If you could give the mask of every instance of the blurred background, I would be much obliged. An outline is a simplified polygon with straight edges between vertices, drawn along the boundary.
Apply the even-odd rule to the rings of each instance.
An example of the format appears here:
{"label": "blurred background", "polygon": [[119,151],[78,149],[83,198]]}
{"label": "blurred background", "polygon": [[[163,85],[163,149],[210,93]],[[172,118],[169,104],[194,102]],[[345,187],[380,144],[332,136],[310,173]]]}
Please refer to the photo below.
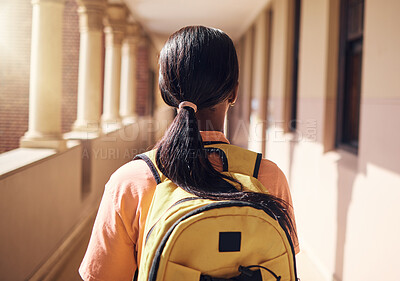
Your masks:
{"label": "blurred background", "polygon": [[136,154],[151,148],[174,117],[174,110],[163,105],[158,88],[158,53],[171,33],[186,25],[206,25],[224,30],[235,41],[240,63],[240,85],[238,103],[230,109],[225,132],[232,143],[263,153],[264,157],[276,162],[286,175],[292,192],[301,251],[298,257],[298,272],[302,281],[399,280],[400,190],[400,1],[396,0],[129,0],[122,1],[86,0],[0,0],[0,280],[80,280],[77,270],[86,248],[104,185],[112,173]]}

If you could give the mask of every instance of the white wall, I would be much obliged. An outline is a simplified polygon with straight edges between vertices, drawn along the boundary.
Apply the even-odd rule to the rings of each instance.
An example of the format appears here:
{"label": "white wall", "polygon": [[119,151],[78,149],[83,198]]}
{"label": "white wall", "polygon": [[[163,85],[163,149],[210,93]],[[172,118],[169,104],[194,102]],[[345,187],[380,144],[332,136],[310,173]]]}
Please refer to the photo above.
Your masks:
{"label": "white wall", "polygon": [[[110,176],[118,167],[131,160],[134,155],[148,149],[153,131],[150,120],[143,119],[136,123],[94,139],[85,140],[80,144],[60,153],[56,153],[6,174],[0,175],[0,220],[1,224],[0,235],[0,279],[9,281],[16,280],[26,280],[44,265],[55,252],[62,255],[64,251],[69,251],[69,249],[58,249],[74,231],[85,217],[96,211],[104,189],[104,185]],[[17,151],[12,152],[2,155],[2,160],[7,161],[6,157],[10,157],[10,162]],[[81,188],[86,182],[85,193]]]}
{"label": "white wall", "polygon": [[80,210],[81,145],[59,154],[10,176],[0,180],[0,219],[1,223],[0,240],[0,254],[1,258],[0,269],[1,280],[23,280],[32,273],[57,246],[60,241],[76,222]]}

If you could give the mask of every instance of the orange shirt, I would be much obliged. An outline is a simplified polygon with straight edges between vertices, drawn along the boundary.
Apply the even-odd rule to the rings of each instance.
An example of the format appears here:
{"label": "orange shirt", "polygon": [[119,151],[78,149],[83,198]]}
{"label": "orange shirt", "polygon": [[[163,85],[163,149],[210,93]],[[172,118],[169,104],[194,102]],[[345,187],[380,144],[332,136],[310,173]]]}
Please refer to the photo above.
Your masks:
{"label": "orange shirt", "polygon": [[[84,258],[79,269],[80,276],[86,281],[131,281],[137,266],[138,253],[143,240],[145,221],[156,185],[153,175],[145,162],[136,160],[128,163],[119,168],[111,177],[106,186],[93,228],[89,244]],[[263,158],[260,165],[258,178],[271,194],[284,200],[292,206],[292,201],[286,177],[276,164]],[[203,141],[220,141],[229,143],[222,132],[214,131],[201,131]],[[222,170],[222,164],[218,156],[214,154],[209,160],[217,170]],[[293,238],[295,253],[300,252],[297,239]],[[290,212],[294,221],[293,212]]]}

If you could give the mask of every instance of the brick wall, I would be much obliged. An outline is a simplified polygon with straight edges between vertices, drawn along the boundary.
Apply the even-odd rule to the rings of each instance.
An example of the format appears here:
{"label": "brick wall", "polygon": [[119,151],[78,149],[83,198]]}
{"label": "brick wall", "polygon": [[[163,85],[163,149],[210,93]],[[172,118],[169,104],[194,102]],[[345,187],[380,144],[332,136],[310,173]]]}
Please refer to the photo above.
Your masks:
{"label": "brick wall", "polygon": [[76,119],[77,109],[77,96],[78,82],[79,60],[80,41],[79,24],[79,17],[77,12],[78,6],[75,0],[66,0],[65,2],[63,28],[63,68],[62,101],[62,131],[63,133],[71,131],[73,123]]}
{"label": "brick wall", "polygon": [[1,4],[0,21],[0,153],[19,147],[19,138],[27,131],[28,125],[28,106],[30,65],[31,23],[32,11],[30,1],[22,0],[15,0],[11,1],[4,1]]}
{"label": "brick wall", "polygon": [[150,113],[148,97],[150,88],[149,73],[150,75],[149,68],[149,49],[148,44],[139,44],[137,51],[137,66],[136,70],[137,76],[136,75],[137,81],[137,90],[136,109],[138,116],[142,116],[146,115]]}

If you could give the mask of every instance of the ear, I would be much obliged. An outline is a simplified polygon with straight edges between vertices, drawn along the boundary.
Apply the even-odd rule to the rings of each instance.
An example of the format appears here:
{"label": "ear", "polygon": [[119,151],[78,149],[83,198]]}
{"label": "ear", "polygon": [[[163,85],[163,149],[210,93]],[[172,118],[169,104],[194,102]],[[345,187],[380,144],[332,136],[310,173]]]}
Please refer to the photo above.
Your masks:
{"label": "ear", "polygon": [[238,81],[234,89],[233,90],[230,98],[228,98],[228,102],[231,104],[234,104],[236,102],[238,94],[239,83]]}

